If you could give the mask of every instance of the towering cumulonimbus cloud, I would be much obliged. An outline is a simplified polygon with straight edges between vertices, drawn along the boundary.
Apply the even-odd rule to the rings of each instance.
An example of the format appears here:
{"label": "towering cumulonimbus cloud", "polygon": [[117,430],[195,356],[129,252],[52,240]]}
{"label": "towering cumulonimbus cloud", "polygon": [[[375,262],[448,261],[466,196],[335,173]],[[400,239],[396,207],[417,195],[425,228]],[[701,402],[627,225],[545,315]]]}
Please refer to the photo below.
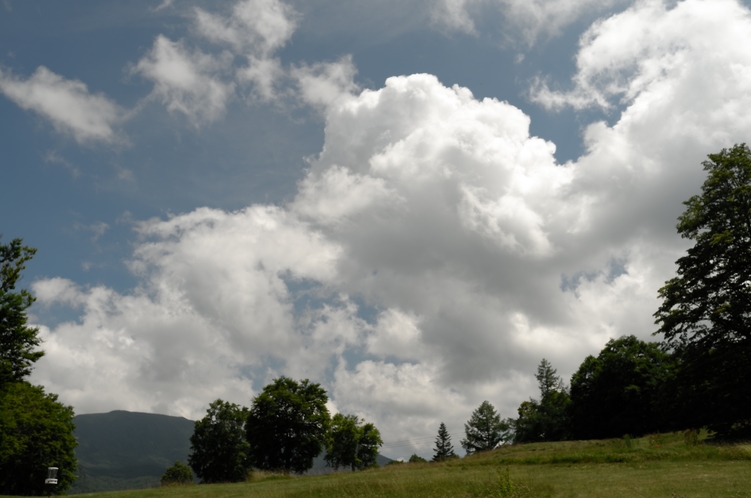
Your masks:
{"label": "towering cumulonimbus cloud", "polygon": [[512,416],[519,403],[535,392],[533,373],[541,358],[546,358],[566,377],[610,338],[630,333],[650,340],[659,286],[674,273],[674,261],[687,247],[673,229],[684,200],[696,193],[704,177],[700,163],[706,154],[748,139],[751,121],[743,112],[751,103],[751,55],[745,50],[751,31],[749,11],[735,0],[687,0],[673,4],[647,0],[596,23],[582,36],[572,90],[556,91],[539,81],[532,90],[533,98],[547,106],[604,106],[617,115],[612,123],[592,122],[584,131],[586,153],[575,161],[557,164],[554,143],[529,135],[530,118],[509,103],[495,99],[477,100],[467,88],[443,85],[434,75],[422,74],[389,78],[381,88],[361,91],[354,82],[354,62],[343,58],[338,66],[299,67],[298,97],[318,107],[325,120],[325,142],[291,201],[281,206],[255,205],[233,212],[207,208],[137,224],[139,239],[129,264],[140,284],[125,294],[103,287],[82,288],[61,278],[34,282],[39,304],[80,307],[79,320],[41,328],[47,353],[33,377],[83,412],[120,408],[200,417],[207,403],[218,397],[245,404],[268,381],[281,374],[323,382],[337,409],[375,421],[387,441],[432,435],[441,420],[456,432],[480,402],[490,400],[504,416]]}

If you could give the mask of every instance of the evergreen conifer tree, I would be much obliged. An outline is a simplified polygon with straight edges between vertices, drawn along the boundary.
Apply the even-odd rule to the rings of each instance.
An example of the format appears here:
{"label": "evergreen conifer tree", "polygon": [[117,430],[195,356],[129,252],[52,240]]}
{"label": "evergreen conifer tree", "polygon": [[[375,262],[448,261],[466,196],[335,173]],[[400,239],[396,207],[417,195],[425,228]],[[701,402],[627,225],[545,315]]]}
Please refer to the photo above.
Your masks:
{"label": "evergreen conifer tree", "polygon": [[450,436],[446,428],[445,424],[441,421],[435,443],[434,454],[433,461],[443,461],[456,456],[452,445]]}
{"label": "evergreen conifer tree", "polygon": [[465,430],[466,438],[460,442],[462,447],[466,450],[467,454],[494,449],[501,442],[507,440],[510,436],[509,432],[510,426],[506,420],[501,420],[493,405],[485,400],[473,413],[470,419],[465,425]]}

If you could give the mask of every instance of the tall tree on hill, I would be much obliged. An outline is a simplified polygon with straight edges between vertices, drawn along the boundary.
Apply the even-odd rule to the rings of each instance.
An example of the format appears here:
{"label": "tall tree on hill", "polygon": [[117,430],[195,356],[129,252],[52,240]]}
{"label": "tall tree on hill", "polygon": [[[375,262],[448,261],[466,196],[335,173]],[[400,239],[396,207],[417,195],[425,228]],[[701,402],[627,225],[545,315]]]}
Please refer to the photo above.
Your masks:
{"label": "tall tree on hill", "polygon": [[352,471],[365,469],[375,465],[379,447],[383,444],[378,429],[371,423],[366,423],[355,415],[345,415],[338,413],[333,418],[331,422],[329,439],[327,443],[327,453],[325,457],[326,464],[336,469],[340,467],[349,467]]}
{"label": "tall tree on hill", "polygon": [[314,460],[324,449],[331,420],[326,405],[328,398],[325,390],[316,383],[312,383],[307,379],[299,382],[286,377],[281,377],[266,386],[254,400],[247,419],[246,434],[250,447],[251,462],[254,467],[264,470],[277,470],[287,472],[303,473],[312,468]]}
{"label": "tall tree on hill", "polygon": [[700,195],[695,195],[685,202],[686,210],[679,218],[677,229],[681,236],[696,242],[678,261],[677,276],[669,280],[659,291],[662,304],[655,314],[660,333],[664,335],[664,347],[674,351],[681,361],[678,373],[679,412],[684,425],[695,428],[706,426],[724,436],[751,437],[751,344],[751,151],[744,143],[711,155],[703,165],[708,174]]}
{"label": "tall tree on hill", "polygon": [[510,426],[506,421],[502,421],[492,404],[484,400],[481,404],[472,414],[469,421],[465,425],[465,438],[461,442],[462,446],[468,454],[472,454],[476,452],[492,450],[503,441],[508,439]]}
{"label": "tall tree on hill", "polygon": [[522,403],[518,410],[518,417],[514,422],[514,442],[558,441],[568,439],[570,434],[570,423],[568,413],[570,402],[568,390],[549,361],[543,358],[537,370],[536,376],[540,393],[540,400],[531,399]]}
{"label": "tall tree on hill", "polygon": [[440,424],[435,442],[433,461],[444,461],[448,459],[456,457],[453,446],[451,443],[451,438],[444,423],[442,421]]}
{"label": "tall tree on hill", "polygon": [[247,408],[218,399],[210,405],[204,418],[196,422],[194,432],[190,439],[191,445],[191,453],[188,459],[188,463],[198,477],[204,483],[240,482],[245,480],[250,469],[249,446],[245,438],[245,426],[249,411]]}
{"label": "tall tree on hill", "polygon": [[[59,403],[55,394],[45,393],[43,387],[31,385],[24,380],[31,372],[33,365],[45,353],[37,348],[41,342],[36,328],[28,326],[26,311],[35,299],[26,289],[15,290],[26,262],[32,258],[37,249],[22,245],[22,239],[14,239],[8,244],[0,244],[0,494],[27,495],[64,493],[74,480],[77,463],[74,451],[77,443],[73,433],[74,428],[72,407]],[[46,467],[58,467],[58,485],[45,487]]]}

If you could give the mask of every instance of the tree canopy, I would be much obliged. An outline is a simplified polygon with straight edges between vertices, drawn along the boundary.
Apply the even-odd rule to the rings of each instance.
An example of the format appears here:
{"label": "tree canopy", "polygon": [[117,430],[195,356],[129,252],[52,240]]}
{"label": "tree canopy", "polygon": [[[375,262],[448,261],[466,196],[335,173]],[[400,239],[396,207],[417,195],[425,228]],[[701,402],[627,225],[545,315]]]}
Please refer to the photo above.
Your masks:
{"label": "tree canopy", "polygon": [[[45,393],[43,387],[31,385],[24,380],[31,372],[33,365],[45,353],[37,348],[41,343],[37,328],[29,327],[26,311],[35,300],[26,289],[16,290],[16,286],[27,261],[36,253],[36,249],[23,245],[22,239],[14,239],[8,244],[0,244],[0,494],[38,495],[50,493],[59,494],[64,493],[74,480],[77,462],[74,450],[77,445],[73,432],[73,408],[59,403],[55,394]],[[58,484],[46,486],[44,482],[48,467],[58,467]]]}
{"label": "tree canopy", "polygon": [[204,418],[196,422],[194,432],[190,439],[191,445],[191,453],[188,459],[188,463],[198,477],[205,483],[236,482],[244,481],[250,468],[249,453],[250,449],[245,437],[245,425],[249,412],[247,408],[218,399],[210,405]]}
{"label": "tree canopy", "polygon": [[508,438],[510,426],[507,422],[501,420],[493,405],[484,400],[481,404],[472,414],[469,421],[465,425],[465,438],[460,442],[467,454],[494,449],[500,443]]}
{"label": "tree canopy", "polygon": [[306,379],[300,382],[286,377],[280,377],[265,387],[261,393],[254,398],[247,421],[246,430],[247,439],[250,445],[251,462],[254,467],[264,470],[280,470],[286,472],[303,473],[313,467],[313,459],[321,453],[326,443],[330,420],[330,416],[326,405],[328,398],[324,389]]}
{"label": "tree canopy", "polygon": [[38,335],[38,329],[27,325],[26,309],[30,307],[35,299],[25,288],[16,292],[15,288],[27,261],[31,259],[36,252],[35,248],[22,245],[22,239],[14,239],[8,244],[0,244],[0,390],[5,383],[21,381],[30,374],[33,363],[43,356],[45,352],[35,349],[42,343]]}
{"label": "tree canopy", "polygon": [[611,339],[597,356],[588,356],[571,379],[571,411],[573,436],[578,439],[594,439],[620,437],[624,435],[639,436],[664,429],[658,398],[662,391],[662,387],[671,374],[673,362],[670,356],[661,350],[658,343],[646,343],[633,336],[625,336],[618,339]]}
{"label": "tree canopy", "polygon": [[751,384],[747,380],[751,374],[751,151],[744,143],[708,156],[703,165],[708,175],[702,187],[702,192],[685,202],[686,210],[679,218],[677,229],[681,236],[694,241],[694,245],[677,262],[677,276],[669,280],[658,292],[663,302],[654,315],[666,348],[672,349],[681,360],[679,372],[680,411],[686,415],[684,422],[696,428],[706,426],[722,434],[733,433],[751,435]]}
{"label": "tree canopy", "polygon": [[[32,385],[24,381],[8,383],[0,392],[0,495],[44,495],[48,493],[61,494],[65,492],[76,478],[77,463],[75,452],[77,442],[73,434],[74,428],[72,407],[59,403],[55,394],[45,393],[42,387]],[[48,467],[58,467],[58,484],[53,486],[44,484]]]}
{"label": "tree canopy", "polygon": [[193,474],[190,468],[179,461],[176,461],[173,466],[169,467],[162,476],[159,483],[163,486],[178,485],[192,484],[194,479]]}
{"label": "tree canopy", "polygon": [[328,465],[336,469],[340,467],[349,467],[353,471],[375,466],[379,448],[383,443],[378,430],[372,423],[368,423],[354,415],[346,415],[339,413],[332,418],[329,438],[327,444],[327,452],[325,459]]}
{"label": "tree canopy", "polygon": [[536,377],[541,396],[540,400],[531,399],[522,403],[518,409],[518,418],[513,421],[515,442],[557,441],[568,439],[570,435],[570,427],[568,413],[570,398],[567,388],[549,361],[543,358],[537,369]]}

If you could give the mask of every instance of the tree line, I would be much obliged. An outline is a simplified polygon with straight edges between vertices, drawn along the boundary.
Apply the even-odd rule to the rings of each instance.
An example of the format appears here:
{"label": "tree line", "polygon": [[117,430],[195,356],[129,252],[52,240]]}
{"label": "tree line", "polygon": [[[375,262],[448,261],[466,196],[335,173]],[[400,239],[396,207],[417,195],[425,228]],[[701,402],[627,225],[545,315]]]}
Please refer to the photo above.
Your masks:
{"label": "tree line", "polygon": [[653,335],[663,335],[662,342],[644,342],[631,335],[610,340],[597,356],[587,356],[566,386],[546,358],[541,361],[536,374],[540,396],[521,403],[516,417],[502,420],[487,401],[476,410],[465,427],[467,438],[462,443],[468,453],[494,447],[501,442],[515,443],[638,436],[664,431],[708,429],[718,439],[751,440],[751,344],[751,151],[745,143],[709,156],[702,164],[707,174],[701,193],[690,198],[676,228],[682,237],[695,242],[677,262],[677,276],[668,280],[658,293],[663,302],[654,315],[659,328]]}

